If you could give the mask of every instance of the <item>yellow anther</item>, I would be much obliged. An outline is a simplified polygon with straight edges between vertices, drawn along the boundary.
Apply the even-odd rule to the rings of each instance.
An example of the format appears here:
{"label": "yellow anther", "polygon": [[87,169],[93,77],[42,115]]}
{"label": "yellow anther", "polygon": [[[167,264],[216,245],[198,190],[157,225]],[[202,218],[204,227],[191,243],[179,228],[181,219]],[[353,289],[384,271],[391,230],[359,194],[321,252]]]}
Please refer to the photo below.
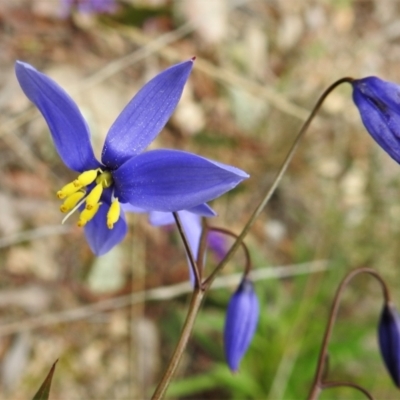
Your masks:
{"label": "yellow anther", "polygon": [[67,197],[63,204],[60,207],[60,211],[64,213],[68,212],[70,210],[75,207],[78,203],[84,196],[87,193],[83,190],[79,190],[79,191]]}
{"label": "yellow anther", "polygon": [[76,186],[73,181],[70,183],[69,183],[63,187],[57,192],[57,196],[59,199],[63,199],[78,191],[83,186]]}
{"label": "yellow anther", "polygon": [[119,199],[114,199],[107,213],[107,225],[109,229],[112,229],[115,223],[119,220],[120,214],[120,204],[118,200]]}
{"label": "yellow anther", "polygon": [[99,202],[101,195],[103,191],[103,185],[100,183],[95,186],[89,194],[86,199],[86,208],[87,210],[91,210]]}
{"label": "yellow anther", "polygon": [[83,227],[84,226],[94,217],[97,212],[99,208],[102,203],[98,203],[94,205],[94,207],[89,210],[85,208],[80,214],[79,220],[77,224],[79,227]]}
{"label": "yellow anther", "polygon": [[97,177],[99,169],[95,169],[97,170],[89,170],[84,172],[78,176],[76,180],[73,181],[73,184],[78,187],[87,186],[94,182]]}

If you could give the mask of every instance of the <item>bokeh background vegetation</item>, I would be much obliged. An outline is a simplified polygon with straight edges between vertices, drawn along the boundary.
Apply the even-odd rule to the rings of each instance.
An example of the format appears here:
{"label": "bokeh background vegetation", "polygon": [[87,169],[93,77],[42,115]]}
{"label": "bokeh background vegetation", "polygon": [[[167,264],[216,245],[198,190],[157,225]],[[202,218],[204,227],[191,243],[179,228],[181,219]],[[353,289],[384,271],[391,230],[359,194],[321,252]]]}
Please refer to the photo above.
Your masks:
{"label": "bokeh background vegetation", "polygon": [[[332,82],[344,76],[360,77],[375,75],[400,83],[400,2],[392,0],[120,0],[113,15],[84,15],[74,12],[69,18],[59,19],[59,0],[0,0],[0,8],[0,300],[0,398],[27,399],[35,393],[55,359],[59,358],[52,389],[52,399],[140,399],[148,397],[165,367],[176,341],[188,306],[186,257],[175,233],[150,226],[145,215],[130,216],[130,233],[120,246],[99,260],[93,256],[73,218],[61,227],[55,191],[74,177],[56,156],[45,122],[21,92],[12,69],[16,58],[30,63],[59,82],[78,103],[90,126],[98,155],[109,126],[136,91],[161,69],[196,55],[195,67],[177,111],[151,148],[163,147],[187,150],[245,169],[252,177],[212,205],[220,215],[210,222],[238,233],[275,176],[301,125],[320,94]],[[221,334],[227,301],[235,286],[225,280],[225,286],[210,293],[199,316],[192,339],[168,394],[169,399],[305,399],[310,387],[329,310],[337,285],[348,271],[361,266],[376,268],[388,282],[395,302],[400,305],[399,277],[400,245],[400,168],[368,137],[351,99],[351,88],[346,85],[332,92],[301,144],[277,192],[246,240],[256,269],[274,267],[275,278],[258,280],[255,287],[261,301],[261,318],[255,339],[237,375],[232,375],[224,363]],[[345,292],[330,347],[329,378],[357,382],[379,399],[397,399],[398,393],[383,367],[377,347],[376,332],[382,301],[380,287],[372,278],[359,276]],[[350,389],[332,389],[321,394],[321,399],[362,399],[362,395]],[[224,272],[224,277],[241,270],[244,261],[240,251]],[[314,272],[320,260],[326,260],[325,270]],[[210,253],[208,260],[210,268],[216,261]]]}

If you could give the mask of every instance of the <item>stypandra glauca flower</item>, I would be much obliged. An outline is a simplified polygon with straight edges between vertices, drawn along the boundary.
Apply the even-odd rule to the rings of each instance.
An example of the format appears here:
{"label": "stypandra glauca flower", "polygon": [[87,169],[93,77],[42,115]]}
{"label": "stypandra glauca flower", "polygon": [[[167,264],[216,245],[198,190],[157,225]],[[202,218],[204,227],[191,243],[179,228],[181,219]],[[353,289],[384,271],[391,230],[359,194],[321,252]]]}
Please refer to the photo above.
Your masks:
{"label": "stypandra glauca flower", "polygon": [[247,350],[253,337],[257,326],[259,315],[259,305],[257,296],[254,290],[253,283],[246,277],[244,277],[237,290],[230,299],[227,312],[224,329],[224,347],[226,360],[228,365],[232,372],[238,372],[240,362]]}
{"label": "stypandra glauca flower", "polygon": [[127,231],[124,210],[129,211],[130,206],[140,208],[148,212],[153,211],[174,212],[186,209],[204,216],[210,214],[209,208],[205,203],[232,189],[249,175],[237,168],[216,162],[187,152],[163,149],[143,152],[161,131],[176,107],[193,66],[194,58],[166,69],[146,84],[133,98],[117,118],[108,132],[99,161],[95,157],[90,141],[89,129],[77,106],[67,93],[51,79],[28,64],[18,61],[15,66],[17,78],[25,94],[38,108],[47,122],[56,150],[66,166],[79,174],[76,178],[58,191],[57,196],[64,201],[60,210],[68,214],[80,209],[78,225],[83,227],[90,247],[96,255],[103,255],[124,239]]}

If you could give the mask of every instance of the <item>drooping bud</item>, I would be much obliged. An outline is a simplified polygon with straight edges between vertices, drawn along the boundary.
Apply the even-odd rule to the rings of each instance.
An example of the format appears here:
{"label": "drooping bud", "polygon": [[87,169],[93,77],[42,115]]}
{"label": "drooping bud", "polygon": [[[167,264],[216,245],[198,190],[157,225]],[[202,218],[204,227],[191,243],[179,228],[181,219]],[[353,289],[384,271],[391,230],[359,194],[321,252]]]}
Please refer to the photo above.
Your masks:
{"label": "drooping bud", "polygon": [[387,303],[384,307],[381,314],[378,330],[378,338],[381,354],[387,369],[393,381],[398,388],[400,388],[400,316],[393,304]]}
{"label": "drooping bud", "polygon": [[226,359],[229,367],[233,372],[237,372],[241,360],[248,348],[255,332],[259,315],[259,303],[252,283],[248,278],[244,278],[236,291],[231,298],[228,307],[224,330],[224,347]]}
{"label": "drooping bud", "polygon": [[353,99],[358,109],[364,125],[369,133],[382,148],[396,161],[400,164],[400,86],[390,82],[384,81],[376,77],[368,77],[352,81],[353,91]]}

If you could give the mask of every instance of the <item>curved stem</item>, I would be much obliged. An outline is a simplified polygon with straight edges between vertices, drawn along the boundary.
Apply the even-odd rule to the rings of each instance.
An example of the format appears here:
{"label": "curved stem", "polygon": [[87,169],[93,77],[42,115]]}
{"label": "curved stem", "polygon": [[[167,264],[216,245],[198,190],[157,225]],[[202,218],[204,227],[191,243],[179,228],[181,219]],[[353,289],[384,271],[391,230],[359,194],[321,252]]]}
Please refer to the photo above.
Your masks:
{"label": "curved stem", "polygon": [[362,387],[356,384],[348,382],[324,382],[321,388],[321,389],[325,389],[342,386],[349,387],[353,388],[363,393],[368,399],[373,400],[374,400],[373,396],[365,389]]}
{"label": "curved stem", "polygon": [[179,364],[182,355],[185,349],[193,328],[195,320],[205,293],[197,287],[193,293],[189,309],[179,340],[169,364],[151,399],[154,400],[158,400],[163,398],[170,382]]}
{"label": "curved stem", "polygon": [[357,275],[364,273],[369,274],[376,278],[381,285],[386,304],[390,301],[390,297],[388,287],[378,272],[370,268],[362,267],[354,270],[347,274],[340,284],[337,290],[332,304],[328,322],[324,335],[321,347],[316,371],[312,387],[308,399],[310,400],[314,400],[318,399],[319,394],[322,389],[324,384],[323,381],[324,368],[328,355],[327,348],[328,350],[328,345],[337,316],[341,296],[344,290],[351,280]]}
{"label": "curved stem", "polygon": [[[256,208],[236,240],[224,258],[216,268],[217,271],[223,268],[235,253],[257,218],[271,198],[280,182],[290,163],[301,139],[307,130],[318,111],[326,98],[335,88],[343,83],[352,83],[353,78],[345,77],[336,81],[327,88],[319,98],[310,115],[299,131],[293,144],[280,169],[277,174],[272,185],[264,196],[257,208]],[[214,276],[215,279],[216,274]]]}
{"label": "curved stem", "polygon": [[190,247],[189,243],[181,223],[179,216],[177,212],[173,212],[173,215],[180,235],[184,244],[185,250],[190,262],[190,265],[195,279],[195,283],[194,285],[196,289],[196,287],[200,287],[201,279],[201,273]]}
{"label": "curved stem", "polygon": [[[245,243],[243,241],[240,243],[243,249],[245,254],[246,262],[244,270],[244,277],[245,277],[250,273],[251,267],[251,259],[249,251]],[[216,268],[211,274],[202,284],[202,289],[207,290],[208,289],[215,278],[216,274],[222,270]],[[208,227],[208,230],[222,233],[228,235],[237,239],[238,235],[226,229],[222,228],[212,227]]]}

